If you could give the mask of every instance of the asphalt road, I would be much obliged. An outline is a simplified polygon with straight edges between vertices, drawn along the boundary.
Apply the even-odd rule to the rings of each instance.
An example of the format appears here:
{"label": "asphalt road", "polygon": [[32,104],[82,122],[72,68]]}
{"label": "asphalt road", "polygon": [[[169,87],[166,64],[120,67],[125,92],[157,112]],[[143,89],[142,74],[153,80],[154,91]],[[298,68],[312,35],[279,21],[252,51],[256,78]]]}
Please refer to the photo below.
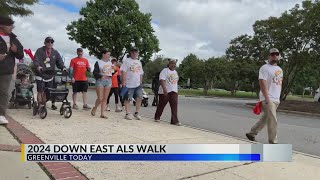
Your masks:
{"label": "asphalt road", "polygon": [[[211,98],[199,98],[179,96],[178,112],[178,116],[181,123],[190,126],[216,132],[232,136],[246,139],[245,135],[260,117],[252,113],[252,109],[247,107],[244,103],[251,102],[256,102],[253,100],[233,99]],[[278,133],[279,143],[286,144],[292,144],[294,150],[313,155],[320,156],[320,117],[313,117],[283,113],[278,113]],[[151,106],[153,96],[149,96],[149,107],[142,107],[140,114],[152,118],[154,115],[156,108]],[[267,138],[266,127],[256,138],[259,142],[264,143],[268,142]],[[170,121],[170,109],[168,104],[161,118],[166,121]],[[88,93],[89,104],[93,104],[96,98],[95,91],[90,90]],[[112,97],[110,104],[112,110],[114,110],[114,97]],[[78,100],[81,100],[82,96],[78,96]],[[134,110],[133,105],[131,110]]]}

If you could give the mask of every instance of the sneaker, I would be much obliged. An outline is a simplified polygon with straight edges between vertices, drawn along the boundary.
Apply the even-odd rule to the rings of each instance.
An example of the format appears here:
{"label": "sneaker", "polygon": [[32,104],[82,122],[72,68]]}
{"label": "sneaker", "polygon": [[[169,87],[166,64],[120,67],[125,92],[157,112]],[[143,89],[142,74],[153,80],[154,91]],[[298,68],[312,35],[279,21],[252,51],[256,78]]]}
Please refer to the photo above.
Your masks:
{"label": "sneaker", "polygon": [[135,113],[134,116],[137,120],[141,120],[141,118],[138,113]]}
{"label": "sneaker", "polygon": [[78,110],[79,108],[75,103],[73,106],[73,109]]}
{"label": "sneaker", "polygon": [[246,133],[246,137],[251,141],[255,141],[255,137],[249,133]]}
{"label": "sneaker", "polygon": [[172,125],[181,126],[183,125],[179,122],[177,123],[172,123]]}
{"label": "sneaker", "polygon": [[90,107],[86,104],[84,105],[83,106],[83,110],[90,110],[92,108]]}
{"label": "sneaker", "polygon": [[52,105],[51,108],[52,110],[56,110],[58,108],[54,105]]}
{"label": "sneaker", "polygon": [[126,114],[124,118],[128,120],[132,120],[132,118],[130,114]]}
{"label": "sneaker", "polygon": [[110,108],[108,107],[107,106],[106,111],[110,111]]}
{"label": "sneaker", "polygon": [[0,125],[3,125],[8,124],[8,120],[3,116],[0,116]]}
{"label": "sneaker", "polygon": [[115,112],[122,112],[122,111],[117,105],[116,108]]}

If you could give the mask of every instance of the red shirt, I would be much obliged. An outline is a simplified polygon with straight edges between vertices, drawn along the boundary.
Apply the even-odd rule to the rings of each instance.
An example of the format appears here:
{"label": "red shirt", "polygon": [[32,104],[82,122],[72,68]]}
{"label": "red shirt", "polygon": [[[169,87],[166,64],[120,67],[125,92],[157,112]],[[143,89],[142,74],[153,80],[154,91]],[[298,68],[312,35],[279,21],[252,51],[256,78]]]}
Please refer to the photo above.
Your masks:
{"label": "red shirt", "polygon": [[87,81],[86,72],[88,67],[89,69],[90,67],[88,60],[84,58],[80,58],[76,57],[77,58],[73,58],[70,63],[70,68],[73,68],[73,76],[76,82],[77,81]]}
{"label": "red shirt", "polygon": [[120,76],[120,71],[119,67],[116,67],[115,65],[115,72],[112,77],[112,88],[117,88],[118,86],[118,76]]}

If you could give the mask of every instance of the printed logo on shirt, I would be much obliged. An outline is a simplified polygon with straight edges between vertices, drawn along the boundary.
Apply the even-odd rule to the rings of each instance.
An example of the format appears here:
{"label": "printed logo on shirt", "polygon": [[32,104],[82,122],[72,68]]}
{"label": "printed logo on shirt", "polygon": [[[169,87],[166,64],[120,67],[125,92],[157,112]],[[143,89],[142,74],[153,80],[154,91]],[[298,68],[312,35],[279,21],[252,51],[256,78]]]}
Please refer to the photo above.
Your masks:
{"label": "printed logo on shirt", "polygon": [[139,73],[141,70],[141,65],[140,67],[139,63],[134,63],[129,67],[131,68],[129,68],[131,72],[135,73]]}
{"label": "printed logo on shirt", "polygon": [[177,84],[179,79],[177,74],[169,74],[167,78],[170,84]]}
{"label": "printed logo on shirt", "polygon": [[79,61],[75,63],[78,65],[81,66],[86,66],[86,63],[81,61]]}
{"label": "printed logo on shirt", "polygon": [[110,65],[107,64],[103,66],[102,71],[103,74],[110,74],[112,70]]}
{"label": "printed logo on shirt", "polygon": [[278,70],[274,73],[273,82],[274,83],[277,85],[282,85],[283,78],[283,74],[282,70]]}

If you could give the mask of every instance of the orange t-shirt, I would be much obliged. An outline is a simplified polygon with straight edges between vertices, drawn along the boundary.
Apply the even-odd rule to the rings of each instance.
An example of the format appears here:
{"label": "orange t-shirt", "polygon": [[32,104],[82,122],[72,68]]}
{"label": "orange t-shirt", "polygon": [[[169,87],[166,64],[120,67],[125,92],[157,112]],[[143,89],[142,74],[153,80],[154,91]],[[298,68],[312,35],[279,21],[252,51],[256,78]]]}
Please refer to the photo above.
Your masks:
{"label": "orange t-shirt", "polygon": [[76,57],[77,58],[73,58],[70,63],[70,68],[73,68],[73,76],[76,82],[77,81],[87,81],[86,72],[88,67],[89,69],[90,67],[88,60],[84,58],[80,58]]}
{"label": "orange t-shirt", "polygon": [[118,86],[118,76],[120,76],[120,71],[119,67],[114,66],[115,68],[115,72],[112,76],[112,88],[117,88]]}

